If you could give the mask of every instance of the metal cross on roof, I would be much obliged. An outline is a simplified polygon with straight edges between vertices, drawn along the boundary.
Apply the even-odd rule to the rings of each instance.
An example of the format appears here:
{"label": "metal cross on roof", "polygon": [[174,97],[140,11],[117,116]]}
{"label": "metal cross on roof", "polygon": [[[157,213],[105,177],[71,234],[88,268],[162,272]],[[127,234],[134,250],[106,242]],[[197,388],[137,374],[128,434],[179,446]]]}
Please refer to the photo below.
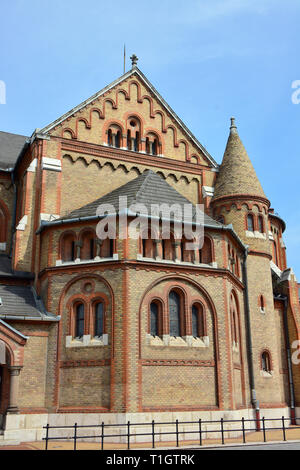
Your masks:
{"label": "metal cross on roof", "polygon": [[137,65],[138,58],[134,53],[130,58],[132,62],[132,67],[133,67]]}

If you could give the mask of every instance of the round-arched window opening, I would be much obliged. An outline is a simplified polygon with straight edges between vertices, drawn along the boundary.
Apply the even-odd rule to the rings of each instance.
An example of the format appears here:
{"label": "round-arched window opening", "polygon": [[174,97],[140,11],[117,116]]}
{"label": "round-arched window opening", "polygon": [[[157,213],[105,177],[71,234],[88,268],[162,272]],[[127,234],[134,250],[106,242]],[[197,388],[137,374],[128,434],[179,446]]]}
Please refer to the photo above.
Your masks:
{"label": "round-arched window opening", "polygon": [[137,126],[136,125],[136,121],[132,120],[130,122],[130,126],[133,127]]}

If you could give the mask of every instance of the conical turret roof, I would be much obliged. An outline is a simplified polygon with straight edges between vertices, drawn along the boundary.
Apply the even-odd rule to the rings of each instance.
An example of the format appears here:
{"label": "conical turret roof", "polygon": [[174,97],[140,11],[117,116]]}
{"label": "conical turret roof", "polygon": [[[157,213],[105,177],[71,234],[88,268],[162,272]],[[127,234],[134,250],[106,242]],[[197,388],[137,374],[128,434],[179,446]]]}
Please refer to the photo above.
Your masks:
{"label": "conical turret roof", "polygon": [[231,123],[230,132],[227,143],[222,162],[219,168],[219,172],[216,181],[213,199],[214,200],[221,197],[239,195],[248,195],[267,199],[245,148],[238,134],[234,118],[231,118]]}

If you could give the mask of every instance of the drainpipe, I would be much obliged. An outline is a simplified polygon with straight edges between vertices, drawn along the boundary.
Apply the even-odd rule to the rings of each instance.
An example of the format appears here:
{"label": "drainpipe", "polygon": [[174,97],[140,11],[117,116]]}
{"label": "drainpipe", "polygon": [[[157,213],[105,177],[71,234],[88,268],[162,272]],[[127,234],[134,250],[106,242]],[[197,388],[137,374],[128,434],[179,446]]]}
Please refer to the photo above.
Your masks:
{"label": "drainpipe", "polygon": [[14,194],[13,211],[12,217],[11,232],[11,241],[10,252],[9,257],[12,258],[12,254],[13,250],[15,233],[16,221],[16,216],[17,196],[17,191],[14,174],[14,171],[12,171],[11,174],[11,179],[14,190]]}
{"label": "drainpipe", "polygon": [[288,297],[281,295],[276,298],[279,300],[283,300],[284,302],[283,320],[284,324],[284,328],[286,347],[287,358],[288,368],[288,376],[289,384],[290,398],[291,420],[291,424],[294,425],[296,424],[295,413],[295,397],[293,377],[290,343],[288,327],[287,311],[288,307]]}
{"label": "drainpipe", "polygon": [[252,340],[251,329],[250,314],[249,293],[248,288],[247,265],[248,248],[246,248],[244,256],[243,265],[243,280],[245,288],[245,294],[244,298],[245,302],[245,308],[247,344],[248,344],[247,350],[248,356],[249,377],[251,396],[251,401],[252,405],[255,410],[256,422],[256,428],[258,432],[260,429],[260,416],[259,403],[256,397],[255,383],[254,374],[253,359]]}

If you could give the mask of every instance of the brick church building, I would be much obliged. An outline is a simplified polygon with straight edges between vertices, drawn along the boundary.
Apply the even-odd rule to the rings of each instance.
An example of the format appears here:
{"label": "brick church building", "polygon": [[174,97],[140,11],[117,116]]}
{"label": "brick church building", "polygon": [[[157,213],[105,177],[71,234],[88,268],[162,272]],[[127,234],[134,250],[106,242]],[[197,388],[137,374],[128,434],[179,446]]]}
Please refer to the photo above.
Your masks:
{"label": "brick church building", "polygon": [[[233,117],[223,159],[219,165],[164,100],[137,66],[133,55],[131,70],[43,129],[36,129],[30,138],[0,131],[0,441],[41,439],[44,424],[120,422],[160,419],[218,419],[222,417],[300,416],[300,369],[293,357],[293,343],[300,338],[300,313],[297,281],[291,268],[287,267],[283,234],[286,223],[271,208],[242,142]],[[202,246],[188,251],[186,238],[177,236],[172,216],[170,237],[165,237],[162,228],[163,217],[157,223],[155,236],[147,237],[141,229],[139,238],[115,236],[101,240],[96,233],[101,216],[97,209],[103,204],[115,206],[121,196],[132,202],[150,208],[152,204],[204,205],[204,237]],[[126,206],[125,210],[128,225],[134,216]],[[118,210],[114,217],[117,222],[123,214]]]}

